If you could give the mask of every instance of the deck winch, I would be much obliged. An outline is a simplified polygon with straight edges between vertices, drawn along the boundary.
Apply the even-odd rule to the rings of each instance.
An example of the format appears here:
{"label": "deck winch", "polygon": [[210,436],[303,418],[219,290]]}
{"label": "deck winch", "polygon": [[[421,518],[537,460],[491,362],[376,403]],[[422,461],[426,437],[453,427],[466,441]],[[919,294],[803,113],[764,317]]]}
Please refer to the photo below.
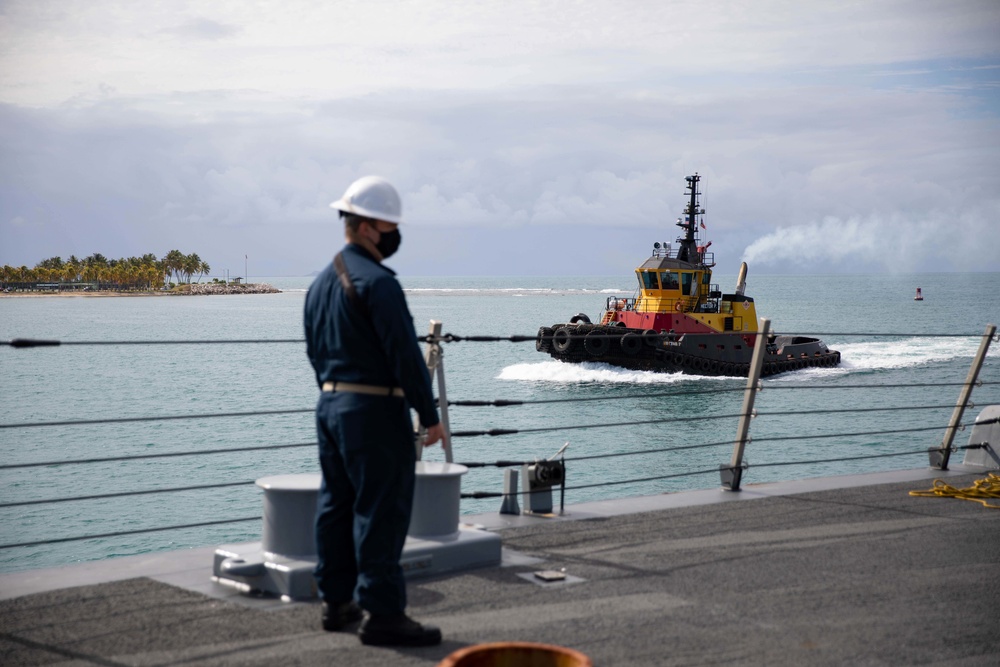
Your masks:
{"label": "deck winch", "polygon": [[525,514],[551,514],[553,510],[552,488],[556,486],[565,486],[565,465],[561,457],[570,444],[566,442],[555,454],[547,459],[540,459],[522,466],[521,475],[524,480],[524,490],[522,494],[522,498]]}

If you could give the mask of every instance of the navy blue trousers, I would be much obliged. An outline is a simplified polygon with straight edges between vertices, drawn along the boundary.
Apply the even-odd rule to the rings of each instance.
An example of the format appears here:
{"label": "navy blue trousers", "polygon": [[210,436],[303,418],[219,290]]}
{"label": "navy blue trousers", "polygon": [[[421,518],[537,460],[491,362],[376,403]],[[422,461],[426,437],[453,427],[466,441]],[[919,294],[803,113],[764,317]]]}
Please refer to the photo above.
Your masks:
{"label": "navy blue trousers", "polygon": [[406,591],[404,577],[399,563],[409,525],[412,506],[416,456],[411,422],[406,399],[337,392],[321,394],[316,411],[322,482],[318,498],[316,520],[317,565],[315,573],[319,595],[326,602],[336,604],[355,599],[361,607],[373,614],[401,614],[406,606]]}

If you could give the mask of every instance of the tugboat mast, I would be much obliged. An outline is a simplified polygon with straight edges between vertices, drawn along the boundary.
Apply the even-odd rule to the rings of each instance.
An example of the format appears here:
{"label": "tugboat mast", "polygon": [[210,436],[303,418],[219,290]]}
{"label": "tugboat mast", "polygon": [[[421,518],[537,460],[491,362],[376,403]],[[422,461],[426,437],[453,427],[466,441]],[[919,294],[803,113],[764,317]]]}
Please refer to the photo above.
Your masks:
{"label": "tugboat mast", "polygon": [[686,177],[689,202],[684,212],[684,217],[678,220],[677,225],[685,230],[685,237],[677,239],[679,247],[677,258],[682,261],[693,262],[698,259],[697,242],[695,238],[696,228],[696,216],[704,213],[704,209],[699,209],[698,196],[698,184],[700,177],[696,171],[695,175]]}

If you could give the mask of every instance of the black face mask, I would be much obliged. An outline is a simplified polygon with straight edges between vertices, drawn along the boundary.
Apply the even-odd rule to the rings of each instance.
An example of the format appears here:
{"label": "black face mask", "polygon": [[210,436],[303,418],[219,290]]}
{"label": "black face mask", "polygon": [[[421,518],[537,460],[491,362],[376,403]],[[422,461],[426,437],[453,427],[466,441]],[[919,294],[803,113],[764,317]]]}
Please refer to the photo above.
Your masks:
{"label": "black face mask", "polygon": [[401,235],[398,228],[388,232],[380,232],[380,240],[374,245],[385,260],[393,255],[398,249],[401,243]]}

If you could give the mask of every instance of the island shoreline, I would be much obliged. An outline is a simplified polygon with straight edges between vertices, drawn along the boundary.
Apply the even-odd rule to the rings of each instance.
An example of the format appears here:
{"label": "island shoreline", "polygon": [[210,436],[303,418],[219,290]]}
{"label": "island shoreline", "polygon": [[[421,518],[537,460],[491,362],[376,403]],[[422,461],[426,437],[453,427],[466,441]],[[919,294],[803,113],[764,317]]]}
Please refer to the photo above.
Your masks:
{"label": "island shoreline", "polygon": [[254,284],[243,286],[210,284],[192,285],[190,290],[144,291],[129,292],[125,291],[101,290],[84,291],[80,290],[50,291],[16,291],[6,292],[0,291],[0,298],[56,298],[60,297],[77,298],[109,298],[132,297],[170,297],[234,295],[249,294],[274,294],[283,292],[269,284]]}

